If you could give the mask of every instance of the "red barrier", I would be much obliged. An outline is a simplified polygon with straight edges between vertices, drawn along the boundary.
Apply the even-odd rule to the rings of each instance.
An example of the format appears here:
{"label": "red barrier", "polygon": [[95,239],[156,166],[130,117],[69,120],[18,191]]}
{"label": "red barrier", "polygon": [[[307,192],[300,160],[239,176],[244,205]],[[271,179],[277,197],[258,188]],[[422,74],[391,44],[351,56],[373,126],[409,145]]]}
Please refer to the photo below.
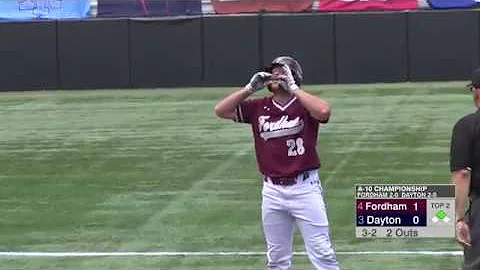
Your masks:
{"label": "red barrier", "polygon": [[256,13],[264,11],[265,12],[311,12],[313,3],[313,0],[269,0],[212,0],[212,4],[214,9],[216,13],[221,14],[244,13]]}

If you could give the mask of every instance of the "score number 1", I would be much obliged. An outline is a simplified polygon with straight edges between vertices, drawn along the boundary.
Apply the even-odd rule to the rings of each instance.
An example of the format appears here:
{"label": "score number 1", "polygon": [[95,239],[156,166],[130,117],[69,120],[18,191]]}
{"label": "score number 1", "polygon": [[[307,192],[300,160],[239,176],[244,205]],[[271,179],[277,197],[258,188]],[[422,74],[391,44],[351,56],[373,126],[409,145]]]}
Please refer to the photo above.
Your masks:
{"label": "score number 1", "polygon": [[[408,211],[408,204],[404,203],[398,204],[393,204],[389,202],[378,203],[370,202],[372,201],[365,202],[365,208],[365,210],[363,205],[364,201],[360,201],[357,205],[357,210],[374,211]],[[414,211],[418,211],[418,203],[416,202],[410,205],[412,205],[414,209]]]}

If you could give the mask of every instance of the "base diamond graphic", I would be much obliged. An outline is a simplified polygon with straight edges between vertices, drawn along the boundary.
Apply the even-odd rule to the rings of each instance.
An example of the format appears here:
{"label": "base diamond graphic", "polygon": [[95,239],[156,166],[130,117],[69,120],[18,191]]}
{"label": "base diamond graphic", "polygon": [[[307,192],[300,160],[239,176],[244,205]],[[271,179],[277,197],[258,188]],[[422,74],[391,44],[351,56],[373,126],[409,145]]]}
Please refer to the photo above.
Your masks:
{"label": "base diamond graphic", "polygon": [[442,210],[440,210],[436,213],[436,217],[437,217],[441,220],[442,220],[446,217],[446,213]]}
{"label": "base diamond graphic", "polygon": [[442,222],[447,223],[452,220],[447,216],[447,215],[444,210],[439,210],[431,220],[435,223],[439,222],[440,221],[444,221]]}

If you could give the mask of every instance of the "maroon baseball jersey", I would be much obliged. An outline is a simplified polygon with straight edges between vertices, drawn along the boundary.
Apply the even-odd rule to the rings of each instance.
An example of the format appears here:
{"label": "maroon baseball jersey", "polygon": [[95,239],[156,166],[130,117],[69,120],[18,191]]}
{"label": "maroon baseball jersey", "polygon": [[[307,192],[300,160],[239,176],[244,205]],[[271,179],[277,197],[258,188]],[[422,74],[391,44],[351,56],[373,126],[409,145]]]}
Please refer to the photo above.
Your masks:
{"label": "maroon baseball jersey", "polygon": [[320,167],[319,158],[316,151],[317,138],[319,123],[317,119],[313,118],[296,97],[293,97],[290,101],[283,105],[278,104],[271,96],[266,98],[250,99],[242,101],[236,110],[234,122],[247,123],[251,124],[253,133],[258,166],[261,173],[267,176],[275,178],[289,178],[294,177],[307,170],[315,169]]}

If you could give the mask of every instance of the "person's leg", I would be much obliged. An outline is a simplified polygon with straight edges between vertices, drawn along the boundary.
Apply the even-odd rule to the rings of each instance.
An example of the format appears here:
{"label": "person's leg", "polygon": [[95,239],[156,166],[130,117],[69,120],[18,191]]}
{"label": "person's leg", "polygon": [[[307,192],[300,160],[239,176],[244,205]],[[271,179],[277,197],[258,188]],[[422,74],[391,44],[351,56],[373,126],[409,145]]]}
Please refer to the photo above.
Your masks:
{"label": "person's leg", "polygon": [[311,262],[316,269],[327,270],[335,270],[340,269],[330,238],[326,209],[319,177],[317,173],[311,173],[309,177],[304,181],[302,187],[296,191],[296,195],[290,199],[292,207],[290,209],[298,227],[304,239],[306,251]]}
{"label": "person's leg", "polygon": [[265,238],[267,246],[267,261],[266,270],[293,270],[292,259],[293,233],[295,224],[293,218],[290,214],[283,206],[283,200],[281,194],[275,188],[264,186],[262,202],[262,221]]}
{"label": "person's leg", "polygon": [[335,252],[330,241],[329,230],[328,226],[320,226],[314,225],[309,222],[302,220],[297,220],[297,223],[303,237],[305,244],[306,251],[311,262],[314,265],[315,269],[322,270],[339,270],[339,265],[336,258]]}

